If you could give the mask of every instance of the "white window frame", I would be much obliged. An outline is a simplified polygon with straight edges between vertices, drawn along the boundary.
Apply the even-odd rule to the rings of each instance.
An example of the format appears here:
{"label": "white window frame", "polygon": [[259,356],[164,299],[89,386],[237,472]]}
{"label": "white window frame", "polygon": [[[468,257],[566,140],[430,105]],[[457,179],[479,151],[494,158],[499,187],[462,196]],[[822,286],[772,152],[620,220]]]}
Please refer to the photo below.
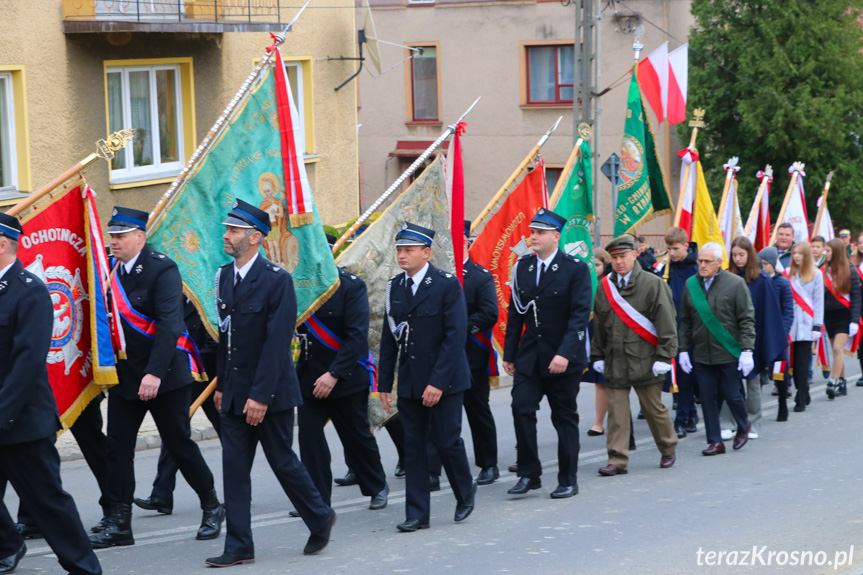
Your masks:
{"label": "white window frame", "polygon": [[0,106],[2,106],[7,118],[7,129],[5,134],[0,134],[8,150],[8,171],[10,179],[6,186],[0,181],[0,190],[8,191],[18,189],[18,169],[17,146],[17,136],[15,119],[14,88],[13,77],[11,73],[5,72],[0,72],[0,77],[6,84],[6,96],[4,100],[0,102]]}
{"label": "white window frame", "polygon": [[298,147],[302,150],[304,157],[308,156],[306,141],[306,129],[305,117],[306,111],[304,93],[304,78],[303,61],[284,61],[286,77],[290,83],[289,69],[295,69],[297,80],[295,88],[296,95],[294,103],[297,109],[298,117],[301,133],[301,142],[297,143]]}
{"label": "white window frame", "polygon": [[[150,112],[152,137],[151,141],[153,147],[151,151],[153,162],[150,166],[134,166],[134,147],[132,143],[116,153],[125,155],[125,169],[112,169],[110,179],[112,184],[120,184],[176,176],[185,165],[183,102],[183,95],[181,77],[181,66],[177,64],[130,66],[110,67],[106,69],[106,75],[113,73],[120,73],[123,105],[123,128],[132,127],[132,108],[129,93],[129,73],[145,71],[150,72]],[[178,161],[162,163],[158,125],[158,100],[156,84],[156,71],[172,70],[174,74],[176,100],[175,104],[177,120],[176,129]]]}

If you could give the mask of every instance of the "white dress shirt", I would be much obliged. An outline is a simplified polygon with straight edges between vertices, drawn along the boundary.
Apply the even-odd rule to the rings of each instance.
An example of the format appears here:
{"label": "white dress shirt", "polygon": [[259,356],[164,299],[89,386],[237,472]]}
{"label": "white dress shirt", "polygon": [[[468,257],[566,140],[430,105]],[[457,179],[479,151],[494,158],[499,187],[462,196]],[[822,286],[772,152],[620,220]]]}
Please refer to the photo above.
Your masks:
{"label": "white dress shirt", "polygon": [[248,273],[250,269],[256,260],[258,256],[257,251],[253,256],[242,268],[238,268],[235,260],[233,268],[234,272],[234,282],[236,282],[236,277],[239,272],[239,274],[241,279],[244,279]]}
{"label": "white dress shirt", "polygon": [[412,291],[412,295],[416,295],[417,290],[420,283],[424,278],[429,268],[429,263],[427,262],[417,273],[411,276],[406,272],[405,273],[406,278],[410,278],[413,283],[411,287]]}
{"label": "white dress shirt", "polygon": [[142,252],[138,252],[136,255],[127,262],[121,264],[123,267],[127,275],[131,273],[137,260]]}
{"label": "white dress shirt", "polygon": [[7,272],[11,269],[15,262],[13,261],[14,262],[10,264],[1,270],[0,271],[0,279],[2,279]]}
{"label": "white dress shirt", "polygon": [[542,261],[537,254],[537,273],[536,277],[537,285],[539,284],[541,271],[544,264],[547,271],[550,266],[552,261],[556,256],[558,252],[558,249],[554,249],[556,250],[547,258]]}

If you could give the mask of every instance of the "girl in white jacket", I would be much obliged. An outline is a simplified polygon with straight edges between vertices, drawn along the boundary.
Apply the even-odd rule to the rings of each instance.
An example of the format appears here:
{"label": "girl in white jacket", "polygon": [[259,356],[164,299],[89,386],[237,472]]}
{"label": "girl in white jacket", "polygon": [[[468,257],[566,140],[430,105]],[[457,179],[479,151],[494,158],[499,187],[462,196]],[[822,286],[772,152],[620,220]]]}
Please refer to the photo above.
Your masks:
{"label": "girl in white jacket", "polygon": [[812,348],[822,335],[822,330],[824,311],[824,282],[822,273],[815,265],[810,244],[806,242],[800,242],[793,245],[789,273],[789,278],[794,299],[794,319],[790,333],[792,348],[794,382],[797,389],[794,412],[803,412],[810,401],[808,377],[812,355]]}

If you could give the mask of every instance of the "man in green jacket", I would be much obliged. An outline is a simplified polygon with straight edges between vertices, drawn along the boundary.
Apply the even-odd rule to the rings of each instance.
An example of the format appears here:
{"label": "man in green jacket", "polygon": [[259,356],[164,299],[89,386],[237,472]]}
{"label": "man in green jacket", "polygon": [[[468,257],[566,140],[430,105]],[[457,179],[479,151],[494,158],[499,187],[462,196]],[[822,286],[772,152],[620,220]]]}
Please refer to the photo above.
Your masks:
{"label": "man in green jacket", "polygon": [[662,455],[659,467],[669,469],[675,462],[675,451],[678,440],[669,412],[661,400],[662,387],[678,349],[674,303],[669,287],[660,277],[643,270],[637,262],[636,239],[628,233],[613,240],[606,248],[611,256],[613,272],[604,278],[597,291],[594,308],[594,333],[591,344],[591,357],[595,371],[605,375],[608,398],[608,434],[607,438],[608,464],[598,470],[601,476],[611,476],[627,473],[630,426],[630,391],[634,387],[655,442]]}
{"label": "man in green jacket", "polygon": [[702,453],[709,456],[726,453],[721,437],[717,396],[720,390],[736,421],[737,431],[733,445],[735,450],[742,448],[747,442],[750,427],[740,386],[741,371],[744,377],[754,368],[753,351],[755,343],[755,317],[750,292],[743,278],[722,269],[723,246],[711,241],[702,247],[698,257],[699,275],[689,278],[681,300],[679,342],[681,350],[694,349],[691,360],[687,351],[680,352],[679,360],[681,368],[687,373],[694,371],[699,387],[708,446]]}

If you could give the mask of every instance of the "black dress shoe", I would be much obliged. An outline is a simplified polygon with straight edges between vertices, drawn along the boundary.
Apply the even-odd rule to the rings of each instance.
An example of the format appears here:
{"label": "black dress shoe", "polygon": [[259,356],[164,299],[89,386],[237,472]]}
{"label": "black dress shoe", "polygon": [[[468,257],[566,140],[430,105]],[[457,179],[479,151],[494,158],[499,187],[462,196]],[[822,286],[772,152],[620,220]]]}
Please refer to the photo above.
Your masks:
{"label": "black dress shoe", "polygon": [[322,530],[317,533],[311,534],[304,548],[303,555],[313,555],[322,551],[327,547],[330,540],[332,529],[336,521],[336,512],[332,509],[330,518]]}
{"label": "black dress shoe", "polygon": [[408,519],[405,521],[397,525],[397,530],[404,532],[414,532],[421,529],[428,529],[430,526],[428,522],[424,523],[417,519]]}
{"label": "black dress shoe", "polygon": [[196,535],[196,540],[209,540],[218,538],[221,532],[222,526],[226,516],[226,512],[224,507],[219,501],[215,489],[200,496],[202,515],[201,523]]}
{"label": "black dress shoe", "polygon": [[707,448],[702,451],[702,454],[706,456],[712,456],[726,453],[726,449],[723,441],[718,443],[713,443],[709,444]]}
{"label": "black dress shoe", "polygon": [[136,498],[132,499],[136,506],[145,510],[155,511],[159,513],[168,515],[172,514],[173,507],[173,503],[168,501],[164,501],[151,496],[145,499]]}
{"label": "black dress shoe", "polygon": [[476,479],[476,483],[479,485],[486,485],[493,484],[499,477],[499,471],[497,466],[491,466],[481,470]]}
{"label": "black dress shoe", "polygon": [[20,523],[16,523],[16,527],[19,533],[23,539],[31,539],[42,538],[43,536],[38,526],[30,524]]}
{"label": "black dress shoe", "polygon": [[100,533],[106,529],[108,525],[109,519],[108,513],[106,513],[97,524],[90,528],[91,533]]}
{"label": "black dress shoe", "polygon": [[635,441],[634,437],[630,437],[629,446],[629,451],[633,451],[637,449],[636,441]]}
{"label": "black dress shoe", "polygon": [[396,478],[404,478],[406,473],[403,461],[399,460],[395,468],[394,474]]}
{"label": "black dress shoe", "polygon": [[674,429],[676,434],[679,439],[684,438],[685,438],[687,434],[687,430],[681,425],[677,423],[674,423]]}
{"label": "black dress shoe", "polygon": [[255,562],[254,555],[250,554],[234,554],[226,552],[217,557],[212,557],[205,560],[206,564],[212,567],[227,567],[244,564],[252,564]]}
{"label": "black dress shoe", "polygon": [[517,473],[517,468],[518,470],[517,463],[513,463],[515,464],[512,464],[507,468],[510,473]]}
{"label": "black dress shoe", "polygon": [[291,510],[290,509],[289,514],[290,517],[299,518],[301,517],[300,513],[296,510]]}
{"label": "black dress shoe", "polygon": [[587,431],[587,435],[590,436],[601,436],[605,434],[604,430],[600,431],[597,431],[591,428]]}
{"label": "black dress shoe", "polygon": [[369,509],[372,510],[379,510],[383,509],[387,507],[388,501],[389,488],[387,484],[385,484],[384,489],[377,494],[372,497],[370,502]]}
{"label": "black dress shoe", "polygon": [[539,478],[533,479],[525,477],[521,477],[515,485],[507,491],[508,494],[513,495],[521,495],[525,494],[529,491],[539,489],[541,488],[541,481]]}
{"label": "black dress shoe", "polygon": [[21,560],[27,552],[27,548],[24,542],[21,547],[15,554],[0,560],[0,573],[13,573]]}
{"label": "black dress shoe", "polygon": [[573,486],[568,486],[560,485],[549,495],[553,499],[561,499],[568,498],[574,496],[578,494],[578,489],[577,485]]}
{"label": "black dress shoe", "polygon": [[132,504],[112,503],[106,526],[102,532],[96,533],[90,536],[91,546],[95,549],[100,549],[117,546],[125,546],[134,545],[134,538],[131,525],[132,515]]}
{"label": "black dress shoe", "polygon": [[806,408],[804,404],[796,404],[794,408],[793,407],[793,411],[798,413],[801,412],[805,412]]}
{"label": "black dress shoe", "polygon": [[347,472],[344,477],[340,478],[335,478],[334,483],[340,486],[350,486],[358,484],[358,480],[356,475],[353,470],[349,468]]}
{"label": "black dress shoe", "polygon": [[435,492],[440,491],[440,477],[435,475],[429,474],[429,492]]}
{"label": "black dress shoe", "polygon": [[475,503],[475,496],[477,489],[477,482],[472,482],[471,494],[464,502],[458,502],[455,510],[454,519],[455,522],[460,522],[466,519],[471,514],[474,509]]}
{"label": "black dress shoe", "polygon": [[637,417],[638,420],[645,420],[646,418],[642,410],[640,410]]}

